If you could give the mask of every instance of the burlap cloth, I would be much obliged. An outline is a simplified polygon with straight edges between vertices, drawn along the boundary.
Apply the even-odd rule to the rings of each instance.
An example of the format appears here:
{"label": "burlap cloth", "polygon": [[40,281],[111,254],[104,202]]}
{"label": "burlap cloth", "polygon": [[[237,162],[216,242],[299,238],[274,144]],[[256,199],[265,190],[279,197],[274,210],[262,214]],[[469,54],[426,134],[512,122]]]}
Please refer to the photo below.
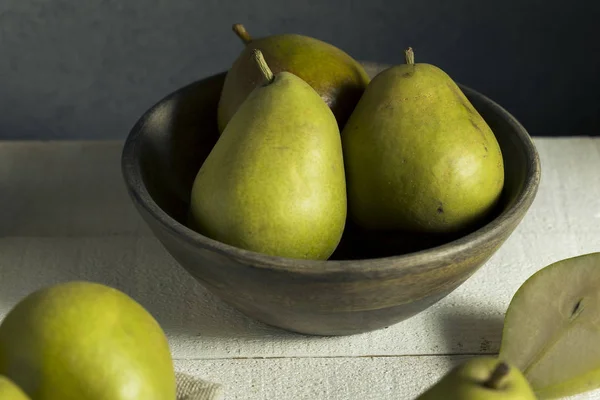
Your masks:
{"label": "burlap cloth", "polygon": [[219,384],[210,382],[181,373],[176,373],[177,387],[177,400],[223,400],[223,387]]}

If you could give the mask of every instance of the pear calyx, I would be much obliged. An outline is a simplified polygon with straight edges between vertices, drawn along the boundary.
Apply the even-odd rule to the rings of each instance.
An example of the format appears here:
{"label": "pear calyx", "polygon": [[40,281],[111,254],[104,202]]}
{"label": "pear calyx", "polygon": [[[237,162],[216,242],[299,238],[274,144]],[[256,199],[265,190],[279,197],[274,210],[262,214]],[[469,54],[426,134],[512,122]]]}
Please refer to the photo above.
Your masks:
{"label": "pear calyx", "polygon": [[253,56],[257,65],[261,72],[265,80],[265,85],[272,83],[274,79],[274,75],[266,62],[262,53],[259,49],[253,49]]}
{"label": "pear calyx", "polygon": [[411,46],[407,50],[405,50],[405,56],[406,64],[413,65],[414,65],[414,52]]}
{"label": "pear calyx", "polygon": [[495,390],[499,389],[500,384],[503,378],[509,374],[510,368],[507,363],[501,362],[496,367],[490,376],[483,384],[483,386]]}
{"label": "pear calyx", "polygon": [[237,23],[233,24],[232,28],[233,30],[236,34],[243,42],[243,43],[247,45],[248,44],[252,41],[252,36],[248,33],[243,24]]}

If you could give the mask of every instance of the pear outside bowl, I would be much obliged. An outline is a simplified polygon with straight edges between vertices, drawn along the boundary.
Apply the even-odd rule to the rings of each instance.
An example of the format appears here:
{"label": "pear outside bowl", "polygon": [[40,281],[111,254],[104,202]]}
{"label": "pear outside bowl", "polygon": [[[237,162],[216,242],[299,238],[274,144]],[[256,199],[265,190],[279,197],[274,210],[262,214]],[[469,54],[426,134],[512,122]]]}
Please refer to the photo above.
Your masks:
{"label": "pear outside bowl", "polygon": [[[460,87],[493,130],[502,149],[505,166],[505,187],[496,213],[481,226],[452,237],[419,237],[414,235],[370,233],[362,231],[349,223],[336,253],[327,261],[289,259],[264,255],[233,247],[204,236],[187,227],[190,192],[195,175],[218,138],[217,105],[225,73],[221,73],[190,84],[170,94],[144,113],[128,135],[122,154],[122,170],[127,189],[136,208],[166,250],[195,278],[212,293],[247,315],[268,324],[299,333],[317,335],[349,335],[380,329],[404,320],[428,308],[460,286],[492,256],[511,234],[525,215],[536,195],[541,173],[538,155],[529,134],[509,113],[488,98],[465,86]],[[372,77],[386,66],[367,63],[367,70]]]}

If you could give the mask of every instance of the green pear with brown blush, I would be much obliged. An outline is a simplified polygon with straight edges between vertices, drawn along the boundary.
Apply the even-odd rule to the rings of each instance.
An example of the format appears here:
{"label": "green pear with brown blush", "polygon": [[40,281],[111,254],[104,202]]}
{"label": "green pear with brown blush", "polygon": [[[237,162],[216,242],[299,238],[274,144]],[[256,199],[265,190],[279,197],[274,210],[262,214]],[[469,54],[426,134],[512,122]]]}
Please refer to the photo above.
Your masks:
{"label": "green pear with brown blush", "polygon": [[242,24],[234,24],[233,29],[246,46],[227,73],[218,107],[218,130],[222,132],[235,113],[254,88],[262,85],[263,78],[256,66],[252,56],[255,49],[259,49],[274,74],[285,71],[292,73],[306,82],[316,91],[332,110],[340,127],[344,125],[370,80],[362,65],[345,52],[331,44],[308,36],[296,34],[279,34],[256,38],[251,37]]}

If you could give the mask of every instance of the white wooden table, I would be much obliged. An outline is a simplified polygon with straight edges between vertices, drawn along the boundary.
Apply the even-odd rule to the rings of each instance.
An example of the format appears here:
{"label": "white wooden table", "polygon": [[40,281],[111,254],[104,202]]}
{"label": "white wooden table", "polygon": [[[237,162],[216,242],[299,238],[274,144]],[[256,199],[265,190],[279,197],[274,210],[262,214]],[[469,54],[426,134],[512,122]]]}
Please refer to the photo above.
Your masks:
{"label": "white wooden table", "polygon": [[[559,139],[537,138],[536,142],[542,162],[542,180],[538,195],[530,211],[516,231],[488,263],[456,291],[423,313],[387,329],[357,336],[328,338],[307,337],[278,330],[245,317],[208,293],[172,259],[152,235],[134,209],[125,191],[120,172],[121,142],[0,142],[0,320],[20,298],[39,288],[60,281],[83,279],[101,282],[125,291],[152,312],[167,332],[178,369],[224,385],[226,399],[313,400],[361,400],[412,399],[433,383],[457,363],[475,354],[493,354],[498,351],[504,312],[513,294],[526,278],[545,265],[560,259],[600,250],[600,139],[584,138]],[[577,397],[583,399],[600,399],[598,391]]]}

